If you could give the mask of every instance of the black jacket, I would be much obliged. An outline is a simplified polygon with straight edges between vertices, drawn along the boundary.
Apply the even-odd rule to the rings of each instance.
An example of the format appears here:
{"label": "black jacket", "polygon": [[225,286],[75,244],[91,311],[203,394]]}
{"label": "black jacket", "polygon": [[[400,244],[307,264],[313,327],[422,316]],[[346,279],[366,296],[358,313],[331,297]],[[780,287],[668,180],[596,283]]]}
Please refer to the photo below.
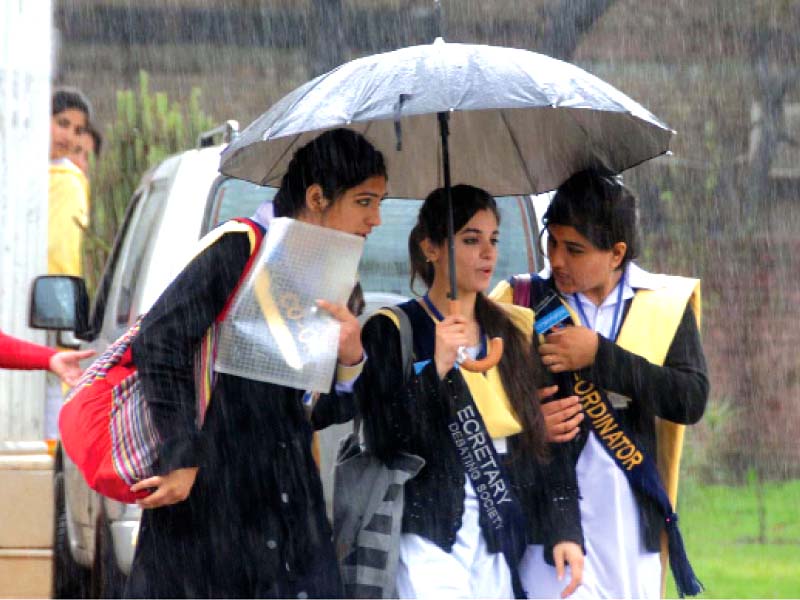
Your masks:
{"label": "black jacket", "polygon": [[[465,382],[455,368],[441,381],[432,360],[411,380],[403,381],[399,332],[391,319],[379,314],[368,321],[361,333],[367,359],[363,373],[355,385],[355,393],[363,419],[366,443],[375,454],[386,462],[400,450],[425,458],[426,465],[417,476],[405,484],[406,500],[403,519],[403,532],[422,535],[446,551],[450,552],[461,524],[464,502],[464,470],[448,433],[451,411],[448,395],[469,393]],[[524,509],[528,522],[527,543],[546,543],[551,554],[553,544],[563,540],[583,544],[574,467],[563,447],[554,447],[554,459],[544,467],[521,453],[516,435],[510,439],[506,463],[513,488]],[[434,324],[415,300],[400,306],[409,316],[414,332],[414,354],[416,362],[433,358]],[[498,544],[490,527],[481,523],[489,550],[497,553]]]}
{"label": "black jacket", "polygon": [[191,262],[162,295],[143,320],[140,334],[133,344],[133,356],[154,421],[163,442],[159,451],[159,471],[163,474],[182,467],[200,466],[196,481],[187,500],[171,506],[144,511],[136,552],[125,595],[139,597],[296,597],[303,592],[309,597],[335,597],[341,595],[341,586],[317,467],[311,455],[312,428],[302,403],[302,391],[219,373],[201,432],[195,427],[195,399],[193,361],[195,349],[236,285],[250,254],[247,235],[228,232]]}

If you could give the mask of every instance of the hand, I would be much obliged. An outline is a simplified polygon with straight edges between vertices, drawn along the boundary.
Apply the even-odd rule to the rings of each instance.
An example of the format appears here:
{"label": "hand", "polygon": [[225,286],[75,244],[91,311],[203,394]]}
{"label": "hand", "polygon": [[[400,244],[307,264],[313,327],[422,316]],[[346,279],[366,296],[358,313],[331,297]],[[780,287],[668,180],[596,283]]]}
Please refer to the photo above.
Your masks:
{"label": "hand", "polygon": [[581,547],[577,544],[573,542],[560,542],[554,546],[553,553],[558,579],[560,582],[563,578],[565,573],[565,563],[570,566],[571,579],[567,587],[562,590],[561,594],[561,598],[566,598],[572,594],[582,582],[584,560],[584,556]]}
{"label": "hand", "polygon": [[[540,404],[544,418],[547,434],[547,441],[561,443],[572,440],[579,433],[579,425],[584,417],[579,399],[576,395]],[[558,386],[552,386],[538,390],[540,399],[544,400],[553,396],[558,392]]]}
{"label": "hand", "polygon": [[341,364],[349,366],[357,364],[363,359],[363,347],[361,341],[361,328],[357,319],[349,310],[346,306],[332,303],[324,300],[317,300],[316,302],[319,307],[328,312],[336,319],[340,322],[340,330],[338,348],[338,360]]}
{"label": "hand", "polygon": [[83,368],[79,365],[80,361],[92,357],[97,353],[93,350],[84,350],[82,351],[64,351],[58,352],[51,357],[49,361],[49,370],[60,378],[63,382],[72,387],[76,385],[83,372]]}
{"label": "hand", "polygon": [[154,488],[156,489],[148,496],[135,502],[143,509],[151,509],[171,505],[184,501],[188,496],[194,484],[198,471],[197,467],[177,469],[163,476],[155,476],[136,483],[130,488],[132,492],[136,492]]}
{"label": "hand", "polygon": [[467,334],[467,320],[463,315],[453,314],[448,316],[442,321],[436,323],[436,330],[434,360],[440,380],[452,369],[458,358],[458,349],[469,345]]}
{"label": "hand", "polygon": [[544,365],[553,373],[557,373],[582,369],[593,364],[599,344],[598,334],[592,330],[582,326],[567,326],[545,336],[545,343],[539,346],[539,351]]}

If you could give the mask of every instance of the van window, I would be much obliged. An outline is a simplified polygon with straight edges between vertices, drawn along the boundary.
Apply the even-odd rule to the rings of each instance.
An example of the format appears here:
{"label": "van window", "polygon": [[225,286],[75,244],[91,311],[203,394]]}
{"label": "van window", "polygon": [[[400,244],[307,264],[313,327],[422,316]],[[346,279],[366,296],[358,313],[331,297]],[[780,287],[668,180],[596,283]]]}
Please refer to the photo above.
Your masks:
{"label": "van window", "polygon": [[[367,239],[359,271],[364,292],[380,292],[396,294],[405,297],[412,297],[412,292],[409,286],[408,236],[416,221],[422,200],[393,199],[387,198],[381,205],[382,226],[374,229]],[[530,242],[526,224],[527,214],[517,197],[498,197],[497,201],[501,217],[499,244],[499,259],[491,285],[490,290],[501,280],[513,274],[530,271],[528,246]],[[417,280],[416,292],[423,293],[423,284]]]}
{"label": "van window", "polygon": [[[382,225],[374,230],[366,242],[359,270],[362,285],[365,292],[378,292],[394,294],[404,297],[411,297],[412,293],[409,287],[408,236],[415,223],[422,200],[395,199],[387,198],[381,205]],[[492,286],[511,275],[517,273],[528,272],[534,269],[535,239],[530,232],[532,210],[527,197],[509,197],[496,198],[501,215],[499,259]],[[261,186],[241,180],[227,178],[218,186],[211,204],[210,228],[232,217],[251,216],[263,199],[273,199],[278,188]],[[423,291],[418,283],[417,291]]]}
{"label": "van window", "polygon": [[261,203],[265,200],[271,201],[277,192],[277,188],[261,186],[244,180],[229,178],[222,181],[216,189],[214,198],[212,202],[208,229],[234,217],[251,217]]}
{"label": "van window", "polygon": [[115,278],[115,287],[119,290],[114,309],[114,326],[121,328],[130,325],[133,318],[132,309],[135,309],[134,302],[136,298],[140,276],[149,258],[152,242],[157,232],[169,188],[168,180],[154,180],[150,185],[127,230],[125,240],[121,249],[120,258]]}

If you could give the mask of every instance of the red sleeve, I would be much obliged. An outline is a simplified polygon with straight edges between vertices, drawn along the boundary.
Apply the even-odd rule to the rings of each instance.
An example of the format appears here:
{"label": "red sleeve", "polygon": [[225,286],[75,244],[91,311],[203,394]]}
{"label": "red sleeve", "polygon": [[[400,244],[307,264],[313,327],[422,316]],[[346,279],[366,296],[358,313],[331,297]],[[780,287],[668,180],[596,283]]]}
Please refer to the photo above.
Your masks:
{"label": "red sleeve", "polygon": [[0,332],[0,368],[33,370],[34,369],[41,369],[45,370],[49,369],[49,363],[50,359],[57,351],[48,347],[30,343],[20,339],[12,337]]}

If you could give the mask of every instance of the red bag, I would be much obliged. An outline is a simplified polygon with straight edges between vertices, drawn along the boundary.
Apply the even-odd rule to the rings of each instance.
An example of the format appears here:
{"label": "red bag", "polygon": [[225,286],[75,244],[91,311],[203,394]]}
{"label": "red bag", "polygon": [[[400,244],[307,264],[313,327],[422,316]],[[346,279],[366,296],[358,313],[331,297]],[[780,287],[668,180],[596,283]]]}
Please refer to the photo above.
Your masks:
{"label": "red bag", "polygon": [[[130,486],[153,475],[160,440],[141,388],[136,367],[133,363],[130,345],[139,333],[141,318],[110,346],[85,372],[78,383],[67,396],[59,416],[59,427],[62,447],[80,471],[90,488],[105,496],[128,504],[147,496],[150,492],[131,493]],[[248,219],[234,219],[214,230],[217,235],[226,231],[243,231],[235,222],[247,225],[251,244],[251,254],[239,280],[226,305],[204,338],[196,363],[198,403],[198,427],[201,426],[210,392],[213,374],[214,335],[217,324],[222,322],[239,287],[246,277],[257,254],[263,237],[260,227]]]}

